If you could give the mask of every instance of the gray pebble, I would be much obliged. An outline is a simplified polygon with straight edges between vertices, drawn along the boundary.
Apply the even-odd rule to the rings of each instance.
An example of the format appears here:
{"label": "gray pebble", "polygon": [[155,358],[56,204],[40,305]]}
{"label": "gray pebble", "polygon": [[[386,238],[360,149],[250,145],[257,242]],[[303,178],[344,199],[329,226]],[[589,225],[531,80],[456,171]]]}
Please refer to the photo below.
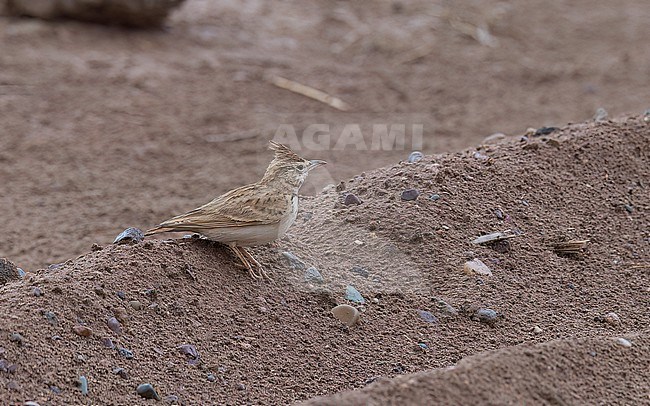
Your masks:
{"label": "gray pebble", "polygon": [[101,341],[103,346],[109,349],[113,349],[115,348],[114,344],[111,339],[112,338],[105,337],[101,339]]}
{"label": "gray pebble", "polygon": [[118,353],[127,359],[131,359],[134,358],[134,355],[132,351],[123,347],[121,347],[118,349]]}
{"label": "gray pebble", "polygon": [[632,343],[626,339],[621,337],[620,337],[616,339],[616,340],[618,344],[626,348],[628,348],[632,347]]}
{"label": "gray pebble", "polygon": [[124,379],[129,379],[129,377],[128,373],[124,368],[118,367],[112,370],[113,373],[119,376]]}
{"label": "gray pebble", "polygon": [[408,190],[404,190],[401,194],[401,199],[404,201],[411,201],[416,200],[420,193],[417,189],[406,189]]}
{"label": "gray pebble", "polygon": [[457,316],[458,314],[458,310],[454,307],[443,300],[439,298],[433,298],[433,299],[436,303],[438,309],[443,315],[450,316]]}
{"label": "gray pebble", "polygon": [[161,400],[161,398],[156,391],[152,385],[148,383],[144,383],[139,385],[138,385],[136,389],[137,394],[146,399],[150,399]]}
{"label": "gray pebble", "polygon": [[436,201],[440,199],[442,197],[438,194],[433,194],[429,196],[429,199],[433,201]]}
{"label": "gray pebble", "polygon": [[55,326],[58,324],[58,320],[54,312],[50,311],[45,311],[44,314],[44,316],[50,324]]}
{"label": "gray pebble", "polygon": [[123,334],[122,333],[122,329],[121,324],[115,317],[112,317],[107,320],[107,324],[110,330],[119,335]]}
{"label": "gray pebble", "polygon": [[190,363],[192,363],[191,361],[197,361],[200,357],[198,352],[195,346],[190,344],[184,344],[177,347],[181,354],[185,355],[190,361]]}
{"label": "gray pebble", "polygon": [[359,275],[365,278],[366,278],[369,276],[369,272],[365,269],[361,267],[355,266],[351,269],[352,274],[353,273]]}
{"label": "gray pebble", "polygon": [[417,151],[413,151],[409,156],[408,158],[408,162],[411,163],[415,163],[419,161],[423,158],[423,154],[421,152]]}
{"label": "gray pebble", "polygon": [[346,288],[345,299],[349,300],[353,302],[361,304],[365,304],[366,301],[357,289],[350,285],[349,284]]}
{"label": "gray pebble", "polygon": [[20,346],[24,345],[24,339],[22,335],[19,333],[15,332],[11,334],[9,339],[10,339],[11,342],[14,342]]}
{"label": "gray pebble", "polygon": [[129,227],[117,236],[113,243],[113,244],[117,244],[136,243],[141,242],[144,238],[144,233],[140,229],[133,227]]}
{"label": "gray pebble", "polygon": [[207,376],[207,380],[210,382],[215,382],[216,380],[216,376],[214,374],[210,373]]}
{"label": "gray pebble", "polygon": [[491,325],[496,322],[498,317],[498,313],[492,309],[486,308],[481,308],[476,311],[473,316],[474,319],[487,324]]}
{"label": "gray pebble", "polygon": [[142,303],[136,300],[132,301],[130,301],[129,304],[134,310],[141,310],[143,307]]}
{"label": "gray pebble", "polygon": [[38,287],[34,287],[32,291],[32,293],[35,297],[39,297],[44,295],[43,294],[42,290]]}
{"label": "gray pebble", "polygon": [[503,211],[500,209],[496,209],[494,213],[495,213],[495,215],[498,219],[503,220],[505,217]]}
{"label": "gray pebble", "polygon": [[305,272],[305,279],[307,282],[320,284],[324,283],[324,280],[318,269],[312,266],[310,266]]}
{"label": "gray pebble", "polygon": [[124,300],[126,299],[126,295],[125,292],[121,291],[117,291],[116,294],[120,299]]}
{"label": "gray pebble", "polygon": [[237,390],[243,391],[246,390],[246,386],[244,384],[240,383],[238,383],[237,386]]}
{"label": "gray pebble", "polygon": [[83,395],[88,395],[88,381],[86,377],[82,375],[83,376],[79,376],[78,381],[78,385]]}
{"label": "gray pebble", "polygon": [[165,401],[170,404],[175,404],[179,401],[179,397],[175,395],[168,395],[167,397],[166,395]]}
{"label": "gray pebble", "polygon": [[344,205],[348,206],[351,205],[358,205],[362,203],[362,201],[355,195],[351,193],[350,193],[346,195],[344,199]]}
{"label": "gray pebble", "polygon": [[34,401],[27,401],[22,405],[27,406],[40,406],[38,402]]}
{"label": "gray pebble", "polygon": [[303,270],[307,268],[306,264],[295,255],[292,253],[288,251],[283,251],[282,254],[288,262],[290,266],[294,269],[301,270]]}
{"label": "gray pebble", "polygon": [[429,323],[438,323],[438,319],[431,313],[427,311],[423,310],[417,310],[418,315],[426,322]]}
{"label": "gray pebble", "polygon": [[53,385],[49,387],[50,391],[51,391],[55,394],[61,394],[61,392],[62,392],[60,388],[54,385]]}

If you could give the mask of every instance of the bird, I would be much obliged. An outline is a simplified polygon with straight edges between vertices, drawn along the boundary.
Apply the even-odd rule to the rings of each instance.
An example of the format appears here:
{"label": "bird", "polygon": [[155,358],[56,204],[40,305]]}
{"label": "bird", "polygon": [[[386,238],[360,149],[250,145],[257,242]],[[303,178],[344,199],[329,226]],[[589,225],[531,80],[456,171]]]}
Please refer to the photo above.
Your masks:
{"label": "bird", "polygon": [[274,152],[274,156],[260,181],[236,188],[195,209],[171,218],[146,231],[146,236],[167,232],[190,232],[197,233],[208,239],[225,244],[233,251],[253,279],[270,279],[264,268],[245,248],[266,244],[283,237],[296,218],[298,211],[298,192],[309,174],[314,169],[327,163],[321,160],[309,160],[301,157],[285,145],[270,140],[269,148]]}

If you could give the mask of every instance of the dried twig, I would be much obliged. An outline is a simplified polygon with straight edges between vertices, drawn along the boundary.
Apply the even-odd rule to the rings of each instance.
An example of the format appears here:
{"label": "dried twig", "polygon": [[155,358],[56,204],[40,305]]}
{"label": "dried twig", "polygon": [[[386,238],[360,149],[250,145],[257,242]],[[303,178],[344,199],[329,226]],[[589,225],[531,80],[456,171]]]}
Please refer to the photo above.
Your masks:
{"label": "dried twig", "polygon": [[559,254],[578,255],[582,253],[590,240],[570,240],[566,241],[560,242],[553,244],[553,248],[556,253]]}
{"label": "dried twig", "polygon": [[471,242],[474,244],[483,244],[494,243],[498,241],[504,240],[516,237],[523,234],[518,234],[510,230],[506,230],[503,232],[497,232],[484,235],[480,236]]}
{"label": "dried twig", "polygon": [[321,102],[341,111],[348,111],[350,107],[347,103],[336,97],[330,95],[320,90],[311,87],[273,74],[269,79],[272,84],[280,88],[288,90],[293,92]]}

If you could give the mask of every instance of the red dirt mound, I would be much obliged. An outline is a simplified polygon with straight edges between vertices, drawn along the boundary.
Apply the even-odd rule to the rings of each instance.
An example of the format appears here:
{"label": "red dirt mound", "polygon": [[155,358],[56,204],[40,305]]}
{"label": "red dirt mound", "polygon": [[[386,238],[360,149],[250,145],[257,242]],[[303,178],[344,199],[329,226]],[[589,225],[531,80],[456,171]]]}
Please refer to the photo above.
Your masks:
{"label": "red dirt mound", "polygon": [[[379,378],[457,365],[456,370],[430,372],[434,378],[414,378],[424,389],[406,383],[403,396],[395,391],[411,377],[386,387],[373,386],[359,395],[381,402],[399,398],[412,401],[430,396],[431,385],[457,385],[458,378],[472,384],[471,392],[454,387],[439,388],[440,396],[466,396],[464,404],[484,399],[578,403],[647,401],[647,349],[648,311],[649,149],[650,127],[638,116],[619,121],[570,126],[546,135],[449,155],[427,157],[415,164],[405,163],[363,174],[346,183],[344,192],[332,189],[303,202],[300,217],[288,236],[273,247],[259,247],[253,251],[269,268],[276,282],[252,282],[223,246],[203,240],[148,241],[133,245],[97,247],[91,253],[0,287],[0,312],[5,315],[0,326],[0,398],[13,405],[33,399],[41,404],[145,404],[135,391],[138,384],[151,383],[164,400],[182,404],[279,404],[366,386]],[[346,285],[354,286],[365,298],[360,324],[348,329],[329,314],[334,304],[343,303]],[[305,270],[286,261],[284,251],[290,251],[320,271],[324,283],[305,282]],[[552,245],[562,239],[589,240],[585,252],[574,256],[558,255]],[[509,230],[516,236],[488,247],[470,243],[481,234]],[[463,263],[477,257],[491,268],[492,276],[464,274]],[[458,364],[461,359],[484,351],[549,341],[543,346],[510,349]],[[535,364],[563,368],[566,386],[552,389],[560,376],[531,369]],[[634,345],[625,350],[600,337],[627,337]],[[493,398],[486,393],[520,382],[520,388]],[[347,192],[356,194],[363,203],[347,206],[342,203]],[[417,188],[421,194],[414,200],[402,200],[403,191]],[[77,382],[82,375],[87,381],[87,396]],[[540,378],[539,392],[526,384]],[[492,379],[478,379],[481,370]],[[520,357],[531,357],[528,368]],[[595,371],[591,379],[581,369]],[[108,337],[116,348],[107,348]],[[583,354],[594,349],[596,356]]]}
{"label": "red dirt mound", "polygon": [[[634,336],[634,347],[624,347],[618,340],[610,338],[596,338],[572,340],[558,340],[536,345],[525,345],[472,356],[462,360],[454,367],[423,372],[374,383],[363,390],[347,392],[306,402],[302,405],[320,406],[333,405],[412,405],[421,404],[468,405],[542,404],[557,405],[584,404],[629,404],[633,398],[642,404],[642,399],[648,400],[648,376],[650,347],[647,332],[642,336]],[[629,364],[631,358],[636,360]]]}

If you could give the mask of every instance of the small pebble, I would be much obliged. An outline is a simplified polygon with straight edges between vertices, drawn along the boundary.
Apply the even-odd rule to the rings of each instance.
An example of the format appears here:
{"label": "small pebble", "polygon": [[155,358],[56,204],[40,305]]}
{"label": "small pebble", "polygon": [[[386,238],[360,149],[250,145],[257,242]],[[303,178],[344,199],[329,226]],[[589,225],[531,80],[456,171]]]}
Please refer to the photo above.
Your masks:
{"label": "small pebble", "polygon": [[632,347],[632,343],[626,339],[621,337],[620,337],[616,339],[616,340],[618,344],[626,348],[628,348]]}
{"label": "small pebble", "polygon": [[470,261],[467,261],[464,265],[464,272],[470,275],[477,274],[483,276],[492,276],[492,273],[489,267],[482,262],[482,261],[478,259],[474,259]]}
{"label": "small pebble", "polygon": [[107,324],[110,330],[117,334],[117,335],[121,335],[122,333],[122,328],[120,322],[114,317],[112,317],[107,320]]}
{"label": "small pebble", "polygon": [[216,376],[214,374],[210,373],[207,376],[207,380],[210,382],[215,382],[216,380]]}
{"label": "small pebble", "polygon": [[363,277],[366,278],[369,276],[369,272],[365,269],[361,267],[355,266],[353,268],[352,266],[351,272],[358,275]]}
{"label": "small pebble", "polygon": [[24,401],[24,406],[40,406],[38,402],[34,401],[26,401],[25,403]]}
{"label": "small pebble", "polygon": [[13,381],[8,381],[6,384],[6,388],[10,390],[14,390],[16,391],[20,390],[20,386],[18,383],[18,382],[11,380]]}
{"label": "small pebble", "polygon": [[181,354],[185,355],[188,359],[193,360],[198,360],[200,357],[196,347],[190,344],[184,344],[177,347]]}
{"label": "small pebble", "polygon": [[55,394],[61,394],[61,392],[62,392],[60,388],[54,385],[53,385],[49,387],[50,391]]}
{"label": "small pebble", "polygon": [[237,386],[237,390],[243,391],[246,390],[246,386],[244,384],[240,383],[238,383]]}
{"label": "small pebble", "polygon": [[542,333],[544,331],[538,326],[534,326],[533,331],[533,333],[538,334]]}
{"label": "small pebble", "polygon": [[170,404],[175,404],[179,401],[179,397],[175,395],[169,395],[165,397],[165,401]]}
{"label": "small pebble", "polygon": [[423,350],[428,350],[429,347],[424,343],[420,342],[419,344],[418,342],[418,347],[422,349]]}
{"label": "small pebble", "polygon": [[477,320],[484,323],[491,325],[496,321],[498,317],[498,313],[495,311],[491,309],[487,308],[481,308],[476,311],[473,317]]}
{"label": "small pebble", "polygon": [[105,297],[105,293],[104,289],[100,286],[96,286],[94,287],[94,291],[98,296],[102,297]]}
{"label": "small pebble", "polygon": [[453,317],[458,315],[458,310],[443,300],[438,298],[434,298],[435,303],[436,302],[438,310],[444,314],[444,315]]}
{"label": "small pebble", "polygon": [[114,344],[111,339],[112,338],[104,337],[101,340],[103,346],[109,349],[113,349],[115,348]]}
{"label": "small pebble", "polygon": [[21,268],[17,268],[17,271],[20,278],[24,278],[26,274],[26,272]]}
{"label": "small pebble", "polygon": [[495,213],[495,215],[499,220],[503,220],[505,217],[503,211],[500,209],[496,209],[494,213]]}
{"label": "small pebble", "polygon": [[344,205],[348,206],[351,205],[358,205],[362,203],[360,199],[355,195],[351,193],[350,193],[346,195],[344,201]]}
{"label": "small pebble", "polygon": [[335,306],[331,311],[335,318],[336,318],[344,324],[349,327],[354,326],[359,320],[360,316],[360,312],[354,307],[346,304]]}
{"label": "small pebble", "polygon": [[115,374],[126,380],[130,378],[129,377],[128,373],[125,369],[120,367],[116,367],[111,371]]}
{"label": "small pebble", "polygon": [[80,336],[85,337],[90,337],[92,334],[92,329],[86,326],[80,325],[75,325],[73,328],[74,333],[75,333]]}
{"label": "small pebble", "polygon": [[50,311],[46,311],[44,314],[44,316],[50,324],[55,326],[58,324],[58,320],[54,312]]}
{"label": "small pebble", "polygon": [[429,196],[429,200],[436,201],[440,199],[442,197],[438,194],[433,194]]}
{"label": "small pebble", "polygon": [[126,308],[122,307],[117,307],[113,309],[113,310],[115,317],[120,323],[125,324],[130,320],[130,316],[129,316],[127,311]]}
{"label": "small pebble", "polygon": [[134,355],[132,351],[123,347],[121,347],[118,349],[118,353],[127,359],[131,359],[134,358]]}
{"label": "small pebble", "polygon": [[486,155],[478,151],[476,151],[473,155],[474,158],[479,160],[484,161],[489,160],[489,156]]}
{"label": "small pebble", "polygon": [[433,314],[428,311],[424,310],[417,310],[417,312],[421,319],[428,323],[438,323],[438,320]]}
{"label": "small pebble", "polygon": [[125,292],[121,291],[117,291],[116,294],[120,299],[124,300],[126,299],[126,295]]}
{"label": "small pebble", "polygon": [[114,244],[127,244],[138,243],[144,240],[144,233],[140,229],[133,227],[129,227],[117,236],[113,243]]}
{"label": "small pebble", "polygon": [[294,269],[301,270],[303,270],[307,268],[306,264],[301,260],[294,254],[293,253],[288,251],[285,251],[281,253],[287,261],[288,261],[290,266]]}
{"label": "small pebble", "polygon": [[350,285],[349,284],[346,288],[345,299],[349,300],[353,302],[361,304],[365,304],[366,301],[357,289]]}
{"label": "small pebble", "polygon": [[139,385],[138,385],[136,389],[137,394],[146,399],[150,399],[161,400],[160,396],[158,394],[152,385],[148,383],[144,383]]}
{"label": "small pebble", "polygon": [[620,324],[621,321],[619,316],[614,312],[609,312],[603,317],[603,321],[611,325],[616,325]]}
{"label": "small pebble", "polygon": [[304,277],[307,282],[320,284],[324,283],[324,280],[318,269],[312,266],[310,266],[305,272],[305,273]]}
{"label": "small pebble", "polygon": [[15,343],[20,346],[24,345],[24,340],[23,336],[19,333],[15,333],[17,332],[10,334],[10,341]]}
{"label": "small pebble", "polygon": [[603,108],[602,107],[597,109],[593,117],[594,121],[603,121],[607,120],[608,116],[608,112]]}
{"label": "small pebble", "polygon": [[537,137],[541,136],[548,135],[560,129],[556,127],[542,127],[538,129],[533,129],[533,131],[532,135]]}
{"label": "small pebble", "polygon": [[81,391],[83,395],[88,395],[88,381],[86,377],[82,375],[83,376],[79,376],[78,381],[78,386]]}
{"label": "small pebble", "polygon": [[416,200],[420,193],[417,189],[406,189],[408,190],[404,190],[401,194],[401,199],[404,201],[411,201]]}
{"label": "small pebble", "polygon": [[625,204],[624,206],[625,210],[629,213],[632,213],[634,211],[634,207],[633,206],[629,204]]}
{"label": "small pebble", "polygon": [[408,162],[411,163],[415,163],[419,161],[423,158],[423,154],[421,152],[417,151],[413,151],[409,156],[408,158]]}
{"label": "small pebble", "polygon": [[138,311],[142,309],[143,307],[142,303],[136,300],[132,301],[130,301],[129,304],[134,310],[138,310]]}
{"label": "small pebble", "polygon": [[44,295],[43,294],[42,290],[38,287],[34,287],[32,291],[32,293],[35,297],[39,297]]}

